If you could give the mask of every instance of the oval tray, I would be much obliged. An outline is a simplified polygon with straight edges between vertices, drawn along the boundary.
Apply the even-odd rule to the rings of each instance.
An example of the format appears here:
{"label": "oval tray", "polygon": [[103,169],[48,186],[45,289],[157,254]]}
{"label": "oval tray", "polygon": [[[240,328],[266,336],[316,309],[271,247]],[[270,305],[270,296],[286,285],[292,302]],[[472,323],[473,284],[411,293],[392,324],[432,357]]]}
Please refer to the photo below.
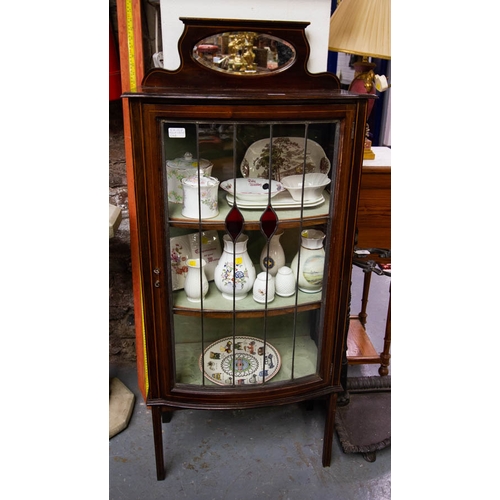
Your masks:
{"label": "oval tray", "polygon": [[[270,380],[277,374],[281,366],[281,358],[277,350],[268,342],[264,343],[262,339],[246,336],[234,336],[234,345],[232,336],[216,341],[207,347],[199,359],[199,366],[207,379],[219,385],[254,385],[261,384]],[[234,370],[234,382],[233,379],[233,368]],[[202,367],[204,363],[204,371]]]}

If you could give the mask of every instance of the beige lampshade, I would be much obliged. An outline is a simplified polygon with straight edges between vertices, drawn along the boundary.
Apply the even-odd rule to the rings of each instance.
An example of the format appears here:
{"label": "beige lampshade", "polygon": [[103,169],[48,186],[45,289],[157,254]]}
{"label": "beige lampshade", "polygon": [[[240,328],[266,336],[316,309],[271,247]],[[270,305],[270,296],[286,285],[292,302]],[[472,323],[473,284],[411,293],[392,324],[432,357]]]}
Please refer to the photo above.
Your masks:
{"label": "beige lampshade", "polygon": [[331,17],[328,50],[352,54],[387,59],[391,59],[391,0],[342,0]]}

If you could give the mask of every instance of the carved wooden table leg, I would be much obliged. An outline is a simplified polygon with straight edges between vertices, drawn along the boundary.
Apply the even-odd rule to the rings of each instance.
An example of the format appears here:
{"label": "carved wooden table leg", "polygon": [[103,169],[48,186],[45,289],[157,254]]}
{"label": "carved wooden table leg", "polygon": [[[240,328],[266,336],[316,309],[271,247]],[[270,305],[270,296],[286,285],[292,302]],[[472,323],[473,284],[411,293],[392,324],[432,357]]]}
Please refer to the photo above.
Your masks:
{"label": "carved wooden table leg", "polygon": [[380,355],[381,365],[378,371],[380,376],[384,376],[388,375],[389,371],[388,369],[390,361],[391,329],[391,288],[389,288],[389,302],[388,307],[386,327],[384,341],[384,347],[383,351]]}
{"label": "carved wooden table leg", "polygon": [[370,288],[372,271],[364,271],[364,278],[362,294],[361,305],[361,311],[358,315],[359,320],[364,328],[366,326],[367,312],[366,314],[367,309],[368,299]]}
{"label": "carved wooden table leg", "polygon": [[153,430],[155,451],[155,455],[157,475],[157,480],[165,480],[165,472],[163,450],[162,427],[162,411],[161,407],[157,406],[153,406],[151,409],[152,414]]}

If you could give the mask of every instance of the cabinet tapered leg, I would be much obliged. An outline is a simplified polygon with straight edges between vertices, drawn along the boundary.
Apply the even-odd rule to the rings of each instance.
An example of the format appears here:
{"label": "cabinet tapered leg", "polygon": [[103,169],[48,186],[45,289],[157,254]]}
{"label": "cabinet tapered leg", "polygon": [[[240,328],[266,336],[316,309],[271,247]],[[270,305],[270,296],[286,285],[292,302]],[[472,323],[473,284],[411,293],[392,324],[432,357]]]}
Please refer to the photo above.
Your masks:
{"label": "cabinet tapered leg", "polygon": [[333,439],[335,424],[335,418],[337,397],[337,393],[334,393],[327,396],[327,410],[324,434],[323,450],[322,461],[323,467],[329,467],[331,462]]}
{"label": "cabinet tapered leg", "polygon": [[152,411],[153,432],[154,438],[155,455],[157,475],[157,480],[165,480],[165,472],[163,450],[162,427],[162,412],[161,407],[153,406],[151,411]]}

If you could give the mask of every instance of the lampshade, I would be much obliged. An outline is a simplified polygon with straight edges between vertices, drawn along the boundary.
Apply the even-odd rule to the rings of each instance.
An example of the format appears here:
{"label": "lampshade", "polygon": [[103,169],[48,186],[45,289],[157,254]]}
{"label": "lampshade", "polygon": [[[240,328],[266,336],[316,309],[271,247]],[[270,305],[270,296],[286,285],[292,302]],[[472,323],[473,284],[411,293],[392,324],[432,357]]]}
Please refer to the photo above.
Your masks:
{"label": "lampshade", "polygon": [[391,0],[342,0],[331,17],[330,24],[329,42],[328,46],[329,50],[351,54],[386,59],[391,59]]}

